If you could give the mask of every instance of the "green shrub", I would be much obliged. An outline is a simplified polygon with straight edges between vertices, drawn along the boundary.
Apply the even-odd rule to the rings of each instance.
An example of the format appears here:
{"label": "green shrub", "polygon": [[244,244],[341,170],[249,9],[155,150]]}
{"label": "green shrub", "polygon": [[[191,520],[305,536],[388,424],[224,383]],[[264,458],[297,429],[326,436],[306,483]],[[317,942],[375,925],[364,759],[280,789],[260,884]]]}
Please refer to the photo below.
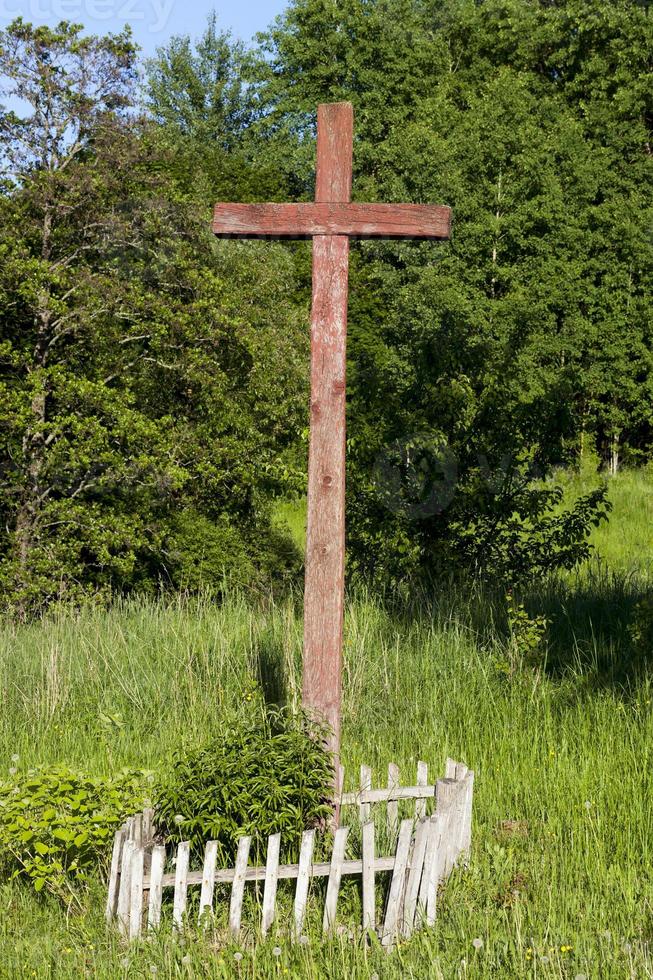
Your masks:
{"label": "green shrub", "polygon": [[115,830],[125,817],[143,808],[145,773],[138,771],[124,771],[114,777],[93,777],[58,766],[20,773],[13,766],[8,781],[0,783],[0,860],[6,863],[13,877],[21,875],[28,877],[37,892],[46,889],[68,902],[76,899],[78,887],[108,852]]}
{"label": "green shrub", "polygon": [[252,847],[257,856],[264,852],[268,835],[281,831],[285,858],[296,854],[302,831],[310,827],[323,825],[331,812],[329,796],[333,777],[332,760],[324,745],[324,731],[289,711],[266,711],[254,702],[246,719],[238,718],[204,745],[177,754],[167,775],[155,791],[156,823],[172,843],[188,839],[196,853],[201,853],[207,839],[218,841],[218,859],[223,865],[233,860],[239,837],[252,835]]}

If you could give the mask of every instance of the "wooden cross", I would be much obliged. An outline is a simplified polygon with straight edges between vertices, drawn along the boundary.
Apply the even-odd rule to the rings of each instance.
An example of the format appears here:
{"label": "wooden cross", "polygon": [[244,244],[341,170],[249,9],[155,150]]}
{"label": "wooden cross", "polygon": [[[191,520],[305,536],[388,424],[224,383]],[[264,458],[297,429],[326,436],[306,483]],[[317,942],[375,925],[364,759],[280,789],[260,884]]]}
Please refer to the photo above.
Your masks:
{"label": "wooden cross", "polygon": [[342,633],[344,599],[345,387],[349,238],[446,239],[450,234],[451,211],[448,207],[410,204],[363,204],[350,202],[352,174],[353,112],[351,103],[320,104],[317,116],[317,157],[315,203],[216,204],[212,231],[219,237],[313,239],[311,338],[310,436],[309,445],[307,534],[305,573],[303,682],[303,704],[310,713],[327,721],[333,733],[331,748],[338,759],[340,734]]}

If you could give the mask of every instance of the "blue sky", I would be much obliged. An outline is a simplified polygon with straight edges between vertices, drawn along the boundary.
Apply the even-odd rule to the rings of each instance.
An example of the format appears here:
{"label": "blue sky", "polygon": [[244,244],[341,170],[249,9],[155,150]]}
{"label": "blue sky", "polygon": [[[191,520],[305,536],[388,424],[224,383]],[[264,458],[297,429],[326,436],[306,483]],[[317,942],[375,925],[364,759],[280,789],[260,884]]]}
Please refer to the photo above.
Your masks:
{"label": "blue sky", "polygon": [[196,36],[203,31],[209,11],[215,8],[221,29],[230,29],[235,36],[247,41],[258,31],[265,29],[286,5],[286,0],[199,0],[0,0],[0,28],[4,27],[18,15],[33,23],[54,25],[61,20],[68,20],[83,24],[89,33],[103,33],[120,31],[127,23],[131,25],[136,40],[146,55],[150,55],[172,35],[181,33]]}

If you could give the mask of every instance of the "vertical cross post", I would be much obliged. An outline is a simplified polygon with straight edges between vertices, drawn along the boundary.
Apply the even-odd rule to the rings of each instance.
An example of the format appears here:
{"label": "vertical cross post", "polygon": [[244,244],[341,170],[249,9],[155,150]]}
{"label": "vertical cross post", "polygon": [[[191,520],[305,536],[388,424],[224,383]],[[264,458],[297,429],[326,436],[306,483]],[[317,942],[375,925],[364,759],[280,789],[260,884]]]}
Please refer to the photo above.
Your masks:
{"label": "vertical cross post", "polygon": [[351,203],[353,131],[353,110],[350,102],[318,106],[317,165],[315,202],[254,204],[218,203],[214,209],[213,234],[226,238],[313,239],[313,274],[311,328],[311,375],[307,534],[304,621],[303,704],[309,713],[327,722],[332,730],[330,744],[338,769],[341,715],[342,630],[344,595],[345,405],[345,384],[349,238],[436,240],[450,237],[451,209],[437,205]]}
{"label": "vertical cross post", "polygon": [[[308,711],[327,721],[333,733],[331,748],[337,754],[339,750],[344,587],[345,519],[345,458],[346,348],[349,236],[337,235],[315,235],[313,242],[313,268],[311,334],[311,373],[307,532],[305,576],[303,702]],[[319,105],[318,112],[317,160],[315,203],[344,203],[350,200],[352,172],[353,111],[349,103]]]}

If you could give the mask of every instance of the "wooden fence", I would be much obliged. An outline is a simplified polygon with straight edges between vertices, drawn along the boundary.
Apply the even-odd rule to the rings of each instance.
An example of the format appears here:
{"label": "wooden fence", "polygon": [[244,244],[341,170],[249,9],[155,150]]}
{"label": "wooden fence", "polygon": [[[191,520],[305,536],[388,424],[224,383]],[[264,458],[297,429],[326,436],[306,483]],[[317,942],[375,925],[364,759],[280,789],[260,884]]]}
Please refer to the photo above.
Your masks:
{"label": "wooden fence", "polygon": [[[465,765],[448,760],[445,778],[429,785],[426,764],[418,763],[416,786],[400,786],[398,767],[389,765],[387,787],[372,788],[371,769],[361,766],[360,789],[343,793],[344,772],[340,772],[341,810],[357,806],[362,842],[360,859],[345,858],[350,826],[341,826],[335,831],[330,861],[314,862],[315,830],[303,833],[298,864],[279,864],[281,834],[269,836],[265,866],[248,866],[251,837],[240,838],[234,868],[217,869],[217,841],[207,841],[202,870],[189,871],[190,843],[184,841],[177,846],[173,872],[166,873],[167,848],[154,842],[152,810],[131,818],[115,835],[106,912],[108,922],[116,920],[123,935],[131,940],[161,925],[163,889],[173,889],[172,918],[174,929],[181,929],[187,912],[188,887],[199,886],[199,921],[212,911],[216,884],[231,884],[229,928],[234,938],[240,934],[245,882],[264,881],[260,927],[265,936],[274,924],[278,880],[296,879],[292,934],[297,939],[302,933],[311,879],[327,877],[322,923],[325,934],[335,929],[338,897],[343,875],[362,877],[362,930],[377,930],[383,944],[390,946],[399,936],[408,937],[417,924],[434,924],[438,890],[460,858],[467,859],[471,838],[473,774]],[[386,804],[388,832],[397,842],[392,856],[377,856],[377,835],[371,807]],[[382,922],[376,922],[376,889],[378,873],[391,873]],[[399,820],[399,806],[401,800],[414,800],[414,817]],[[427,800],[435,799],[435,812],[427,816]]]}

